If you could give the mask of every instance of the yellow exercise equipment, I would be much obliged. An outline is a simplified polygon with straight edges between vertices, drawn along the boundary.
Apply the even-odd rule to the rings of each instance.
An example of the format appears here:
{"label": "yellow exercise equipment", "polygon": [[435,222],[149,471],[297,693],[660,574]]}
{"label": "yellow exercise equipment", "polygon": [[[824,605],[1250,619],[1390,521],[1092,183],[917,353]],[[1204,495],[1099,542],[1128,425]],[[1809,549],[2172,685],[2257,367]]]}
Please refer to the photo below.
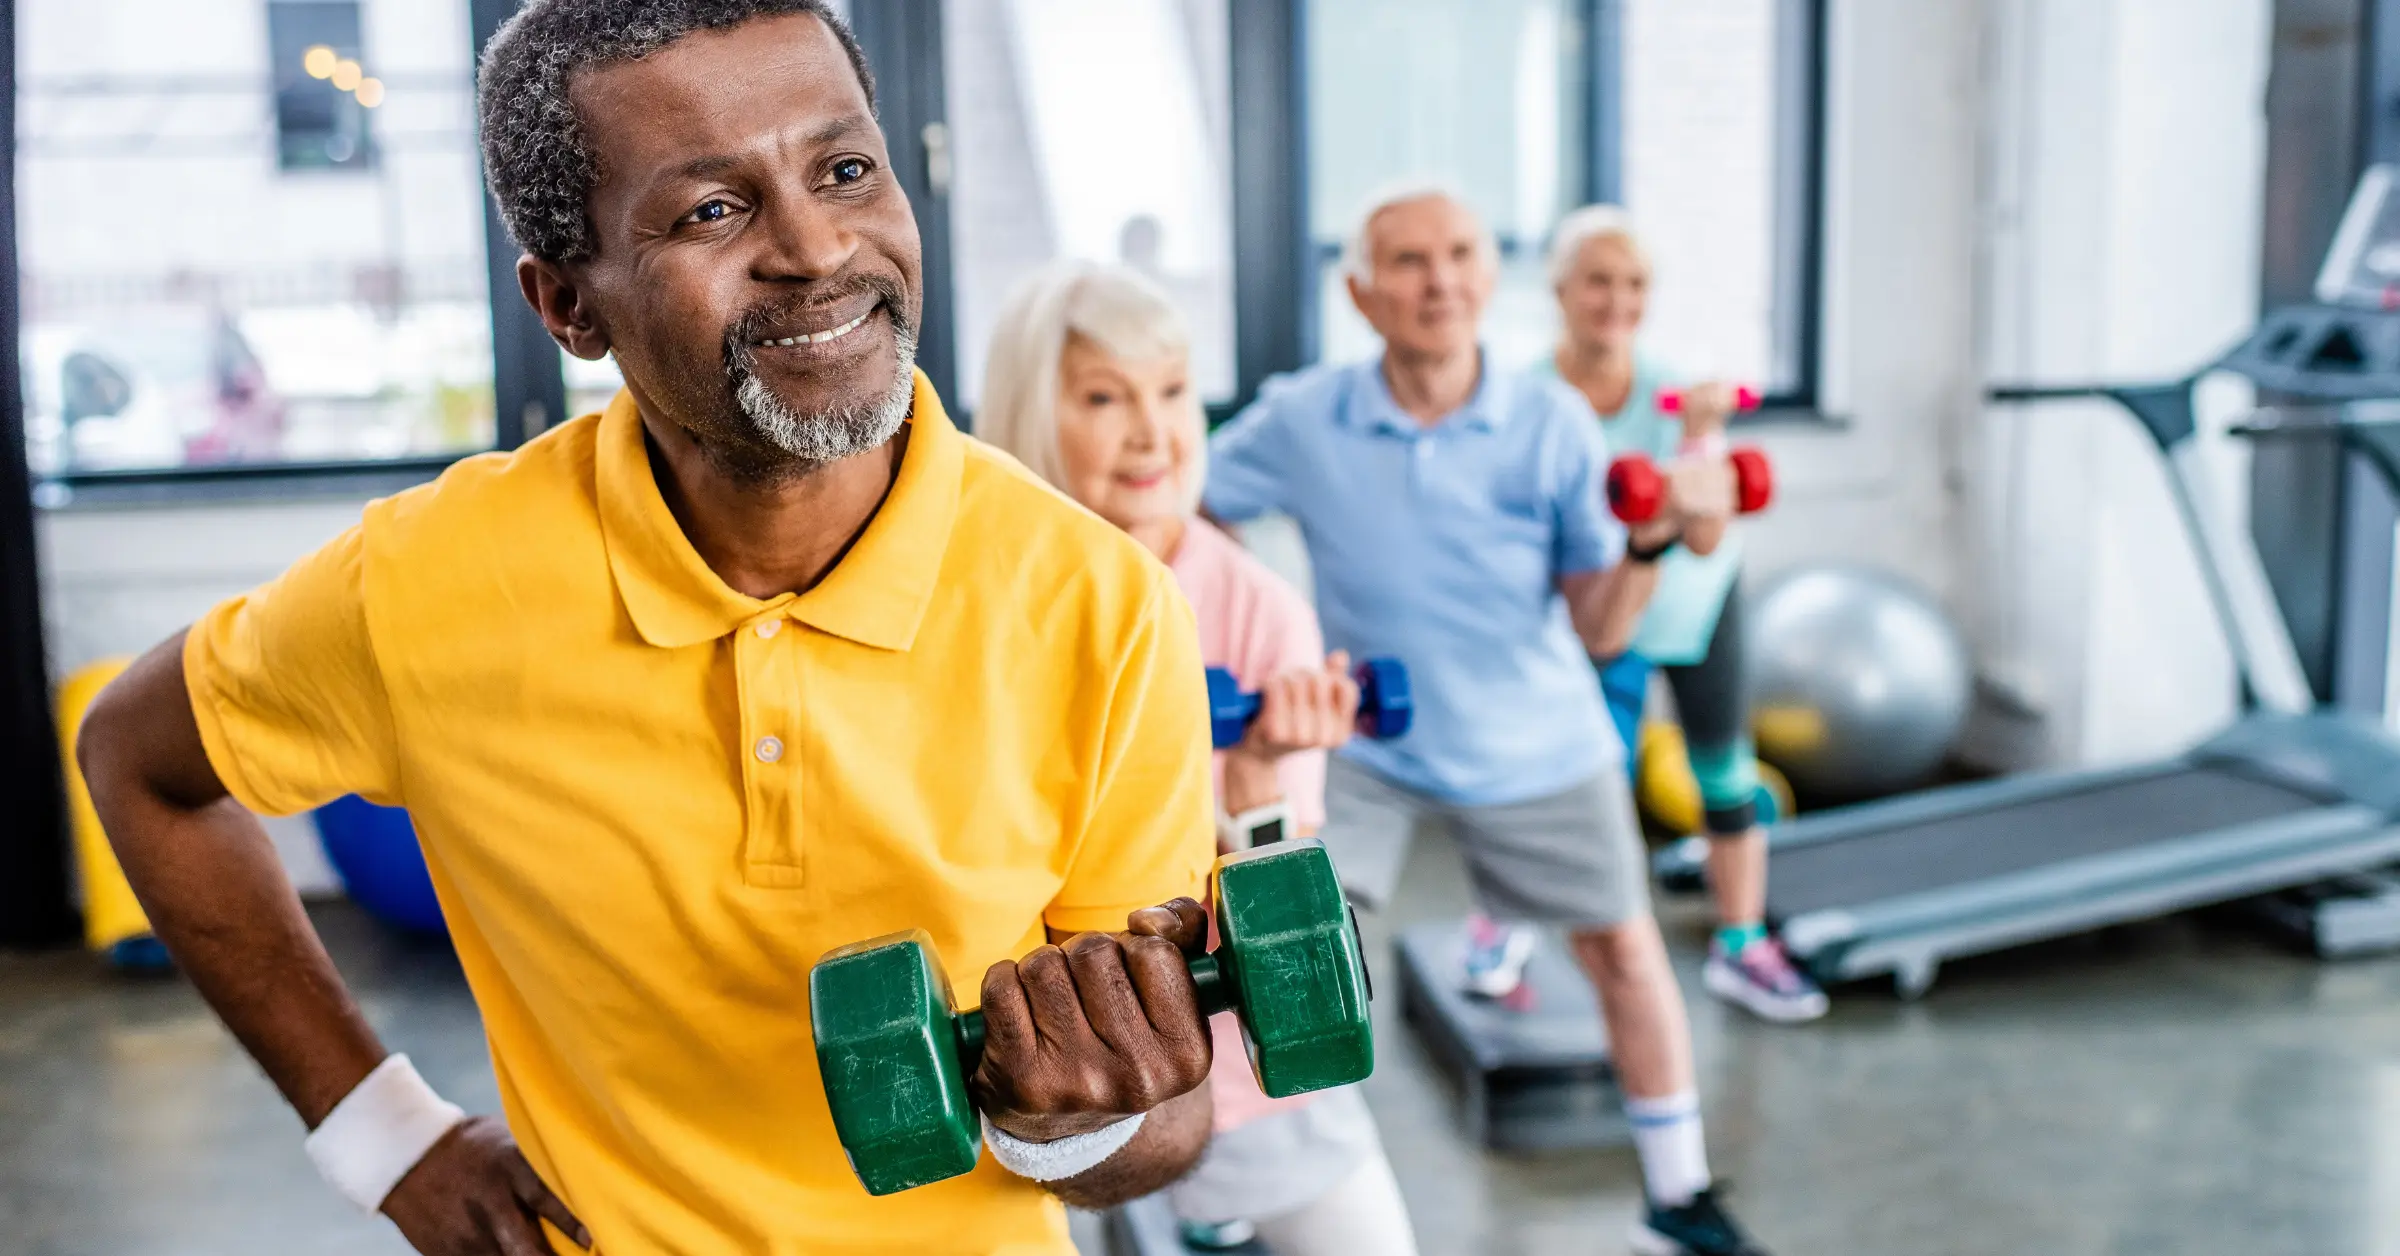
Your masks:
{"label": "yellow exercise equipment", "polygon": [[119,658],[92,663],[72,673],[58,689],[57,716],[68,794],[73,841],[83,894],[87,945],[103,952],[119,943],[150,935],[151,925],[128,884],[103,831],[75,755],[76,737],[87,709],[102,689],[128,666],[131,660]]}
{"label": "yellow exercise equipment", "polygon": [[[1653,722],[1643,725],[1639,733],[1635,776],[1637,801],[1644,812],[1661,825],[1682,836],[1702,833],[1704,812],[1697,779],[1691,768],[1681,728],[1672,723]],[[1762,760],[1756,766],[1764,796],[1760,800],[1760,821],[1769,823],[1795,815],[1796,807],[1790,785],[1783,774]]]}

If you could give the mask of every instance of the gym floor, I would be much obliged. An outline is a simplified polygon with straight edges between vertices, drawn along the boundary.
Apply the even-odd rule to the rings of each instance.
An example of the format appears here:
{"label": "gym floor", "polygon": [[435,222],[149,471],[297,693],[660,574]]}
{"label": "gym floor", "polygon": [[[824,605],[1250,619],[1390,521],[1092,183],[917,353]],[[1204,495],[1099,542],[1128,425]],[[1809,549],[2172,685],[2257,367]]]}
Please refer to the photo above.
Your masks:
{"label": "gym floor", "polygon": [[[2231,922],[2177,919],[1949,967],[1926,1002],[1904,1005],[1880,988],[1841,992],[1827,1021],[1804,1029],[1763,1026],[1696,996],[1693,1009],[1712,1149],[1743,1216],[1778,1253],[1872,1256],[2292,1252],[2400,1256],[2400,959],[2325,965],[2287,953]],[[0,1245],[13,1256],[250,1256],[265,1251],[398,1256],[408,1250],[389,1226],[353,1215],[316,1182],[298,1147],[296,1123],[184,984],[120,980],[74,954],[0,960]],[[1499,1159],[1460,1141],[1448,1095],[1385,998],[1384,1064],[1368,1087],[1428,1256],[1541,1256],[1616,1252],[1637,1205],[1637,1172],[1629,1150]],[[326,904],[316,916],[369,1014],[441,1089],[473,1110],[497,1110],[482,1039],[455,964],[440,946],[399,942],[345,905]],[[1429,919],[1465,910],[1464,880],[1442,843],[1421,842],[1391,920]],[[1694,991],[1704,922],[1697,903],[1662,908],[1688,991]],[[1368,921],[1370,955],[1389,956],[1380,921]]]}

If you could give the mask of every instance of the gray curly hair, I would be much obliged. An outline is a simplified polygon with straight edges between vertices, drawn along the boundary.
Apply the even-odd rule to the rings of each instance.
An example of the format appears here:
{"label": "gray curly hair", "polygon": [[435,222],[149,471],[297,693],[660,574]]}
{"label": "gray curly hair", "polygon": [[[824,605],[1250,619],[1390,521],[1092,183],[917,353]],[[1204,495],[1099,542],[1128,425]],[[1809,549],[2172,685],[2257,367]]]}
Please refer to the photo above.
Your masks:
{"label": "gray curly hair", "polygon": [[487,179],[510,235],[525,252],[554,263],[584,260],[597,249],[587,203],[601,173],[570,98],[571,81],[579,71],[613,62],[640,59],[698,31],[728,28],[758,16],[804,13],[816,16],[830,28],[856,71],[871,110],[876,102],[873,76],[855,36],[825,0],[530,0],[497,31],[482,55],[479,79],[480,142]]}

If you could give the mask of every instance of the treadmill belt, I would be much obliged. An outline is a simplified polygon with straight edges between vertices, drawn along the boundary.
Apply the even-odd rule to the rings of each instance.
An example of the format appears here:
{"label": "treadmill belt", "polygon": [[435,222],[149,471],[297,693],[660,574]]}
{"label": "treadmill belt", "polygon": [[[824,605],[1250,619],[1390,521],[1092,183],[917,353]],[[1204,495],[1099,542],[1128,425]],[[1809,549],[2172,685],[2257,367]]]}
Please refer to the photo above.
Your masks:
{"label": "treadmill belt", "polygon": [[1948,885],[1965,883],[2311,809],[2324,800],[2292,789],[2209,766],[2178,766],[2167,770],[1965,813],[1871,829],[1844,838],[1772,851],[1769,881],[1771,914],[1781,919],[1827,908],[1848,907]]}

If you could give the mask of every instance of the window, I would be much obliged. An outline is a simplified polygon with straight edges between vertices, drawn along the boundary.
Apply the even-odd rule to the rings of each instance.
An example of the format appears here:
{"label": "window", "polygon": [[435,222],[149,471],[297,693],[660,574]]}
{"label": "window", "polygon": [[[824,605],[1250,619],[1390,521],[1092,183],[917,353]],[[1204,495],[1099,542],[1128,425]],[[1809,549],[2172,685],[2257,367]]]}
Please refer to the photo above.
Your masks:
{"label": "window", "polygon": [[951,220],[959,356],[958,404],[975,405],[989,340],[1001,306],[1025,275],[1056,257],[1121,261],[1147,272],[1167,289],[1192,325],[1195,380],[1208,401],[1230,400],[1235,389],[1226,0],[945,0],[943,34],[952,161]]}
{"label": "window", "polygon": [[1367,201],[1396,184],[1430,182],[1461,195],[1498,237],[1502,258],[1501,285],[1484,322],[1486,342],[1502,364],[1522,367],[1548,351],[1555,321],[1540,253],[1550,228],[1565,211],[1582,202],[1588,180],[1583,5],[1567,0],[1308,0],[1306,40],[1310,226],[1319,275],[1318,356],[1335,362],[1378,353],[1379,342],[1349,300],[1339,254]]}
{"label": "window", "polygon": [[467,0],[19,0],[17,207],[23,319],[19,340],[31,469],[45,477],[453,456],[493,444],[492,355],[481,182],[474,144]]}
{"label": "window", "polygon": [[1622,193],[1653,254],[1655,273],[1645,332],[1651,351],[1686,371],[1761,383],[1771,396],[1809,393],[1814,262],[1817,0],[1623,0],[1621,49]]}
{"label": "window", "polygon": [[1645,333],[1652,351],[1682,369],[1760,383],[1780,400],[1813,400],[1819,0],[1306,0],[1309,231],[1318,274],[1317,356],[1332,361],[1368,356],[1380,346],[1351,304],[1340,275],[1339,250],[1368,198],[1397,182],[1432,182],[1458,193],[1490,224],[1502,251],[1502,281],[1486,320],[1485,340],[1500,363],[1520,368],[1548,355],[1557,326],[1542,253],[1560,215],[1592,200],[1622,199],[1640,224],[1657,268]]}
{"label": "window", "polygon": [[273,75],[279,163],[284,170],[365,168],[372,163],[372,146],[366,123],[368,111],[381,103],[383,85],[363,71],[359,6],[349,0],[277,0],[268,7],[269,63]]}

